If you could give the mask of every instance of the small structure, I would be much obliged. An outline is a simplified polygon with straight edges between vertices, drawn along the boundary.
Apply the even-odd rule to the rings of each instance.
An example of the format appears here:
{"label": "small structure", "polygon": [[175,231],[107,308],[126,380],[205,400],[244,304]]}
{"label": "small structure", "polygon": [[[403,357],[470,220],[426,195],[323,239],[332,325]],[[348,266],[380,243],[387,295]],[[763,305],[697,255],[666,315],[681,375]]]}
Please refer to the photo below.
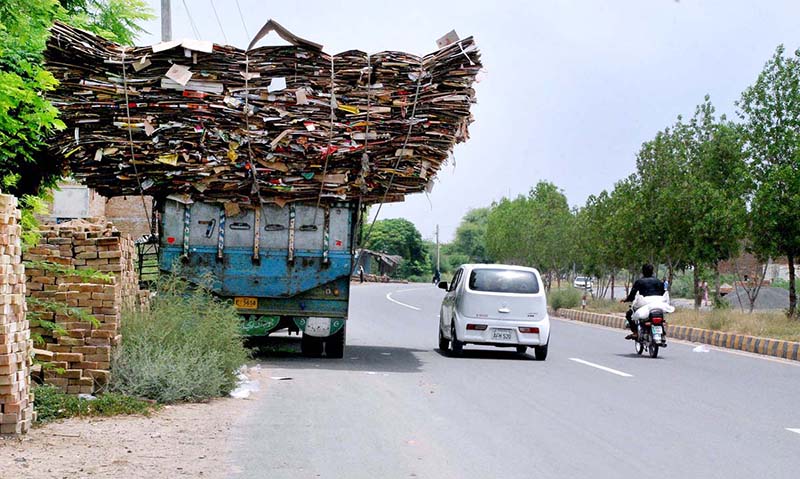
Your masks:
{"label": "small structure", "polygon": [[386,276],[391,276],[396,270],[403,258],[397,255],[390,255],[386,253],[373,251],[366,249],[361,249],[356,252],[355,261],[355,266],[354,270],[358,275],[359,267],[363,267],[365,275],[371,275],[379,277]]}

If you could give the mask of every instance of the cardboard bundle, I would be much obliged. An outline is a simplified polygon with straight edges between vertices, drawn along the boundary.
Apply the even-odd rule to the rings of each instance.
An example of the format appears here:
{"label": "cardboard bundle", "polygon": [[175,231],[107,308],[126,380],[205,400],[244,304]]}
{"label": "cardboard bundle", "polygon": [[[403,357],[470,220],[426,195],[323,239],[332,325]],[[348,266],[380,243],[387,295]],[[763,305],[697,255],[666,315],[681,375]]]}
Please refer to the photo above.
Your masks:
{"label": "cardboard bundle", "polygon": [[[45,382],[59,387],[68,393],[93,393],[105,386],[109,379],[111,349],[121,341],[120,324],[122,311],[128,308],[146,307],[147,292],[139,290],[135,267],[135,249],[133,241],[128,237],[123,237],[110,223],[75,220],[66,223],[42,226],[40,244],[26,252],[25,258],[31,265],[28,270],[28,295],[40,300],[41,304],[30,307],[36,315],[32,330],[45,339],[48,363],[43,372]],[[111,275],[108,279],[83,274],[82,270],[91,270]],[[43,327],[42,320],[55,323],[56,329]],[[94,319],[74,313],[71,309],[76,309]],[[54,310],[44,302],[60,305]]]}
{"label": "cardboard bundle", "polygon": [[316,200],[331,201],[360,199],[366,203],[403,200],[404,195],[432,188],[434,178],[456,143],[467,140],[471,104],[475,102],[473,83],[481,67],[480,54],[472,38],[458,40],[425,57],[391,51],[370,55],[356,50],[329,56],[311,42],[296,42],[296,46],[265,47],[246,50],[199,41],[174,41],[147,47],[127,48],[56,22],[45,53],[48,68],[61,84],[49,98],[59,109],[68,128],[52,139],[52,152],[78,179],[107,197],[141,193],[158,196],[181,192],[197,200],[233,201],[243,204]]}
{"label": "cardboard bundle", "polygon": [[33,419],[33,399],[30,389],[30,374],[32,346],[29,325],[26,319],[25,296],[25,273],[21,258],[20,239],[21,235],[20,216],[16,200],[13,196],[0,194],[0,434],[21,434],[28,430]]}

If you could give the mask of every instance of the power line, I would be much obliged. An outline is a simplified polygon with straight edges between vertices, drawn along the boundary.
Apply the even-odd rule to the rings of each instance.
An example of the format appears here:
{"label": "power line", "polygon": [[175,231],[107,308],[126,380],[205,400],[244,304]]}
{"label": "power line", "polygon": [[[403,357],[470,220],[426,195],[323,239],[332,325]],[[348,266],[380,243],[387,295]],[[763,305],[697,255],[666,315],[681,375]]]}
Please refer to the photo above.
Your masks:
{"label": "power line", "polygon": [[195,39],[200,39],[200,35],[192,16],[189,8],[187,4],[186,0],[182,0],[182,2],[187,13],[189,19],[190,25],[194,33],[195,37]]}
{"label": "power line", "polygon": [[250,40],[250,37],[242,11],[239,2],[239,0],[236,0],[236,4],[242,24],[246,35],[248,40]]}
{"label": "power line", "polygon": [[223,27],[215,5],[214,0],[209,0],[210,2],[219,27],[222,33],[225,43],[228,44],[228,41],[227,36]]}

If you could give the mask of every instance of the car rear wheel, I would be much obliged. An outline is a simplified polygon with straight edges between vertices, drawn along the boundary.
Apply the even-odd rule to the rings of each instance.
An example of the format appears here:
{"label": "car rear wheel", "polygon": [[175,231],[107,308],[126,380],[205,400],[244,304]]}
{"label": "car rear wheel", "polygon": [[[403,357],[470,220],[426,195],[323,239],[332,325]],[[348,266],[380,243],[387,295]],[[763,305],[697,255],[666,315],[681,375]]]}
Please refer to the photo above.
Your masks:
{"label": "car rear wheel", "polygon": [[541,346],[534,346],[535,358],[535,359],[539,361],[543,361],[547,358],[549,346],[549,342],[548,344]]}
{"label": "car rear wheel", "polygon": [[463,353],[463,343],[457,339],[455,324],[453,323],[451,326],[451,335],[450,346],[453,353],[457,355]]}
{"label": "car rear wheel", "polygon": [[447,352],[449,348],[449,340],[448,340],[444,337],[440,326],[439,329],[439,333],[438,335],[439,345],[438,347],[441,352]]}
{"label": "car rear wheel", "polygon": [[527,346],[521,345],[517,345],[516,348],[517,353],[524,354],[527,352]]}

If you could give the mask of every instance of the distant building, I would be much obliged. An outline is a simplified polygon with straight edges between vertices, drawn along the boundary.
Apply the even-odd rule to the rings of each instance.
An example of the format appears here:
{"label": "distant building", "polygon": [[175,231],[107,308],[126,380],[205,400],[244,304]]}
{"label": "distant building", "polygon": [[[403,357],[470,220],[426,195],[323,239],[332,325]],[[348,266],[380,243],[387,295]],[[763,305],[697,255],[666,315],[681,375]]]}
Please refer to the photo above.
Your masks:
{"label": "distant building", "polygon": [[92,189],[74,182],[63,182],[59,184],[59,189],[53,192],[53,201],[48,215],[43,215],[42,220],[49,222],[63,222],[75,219],[104,218],[114,224],[119,231],[130,236],[135,239],[150,233],[149,221],[151,217],[152,197],[145,196],[144,205],[140,196],[127,196],[107,198],[98,194]]}
{"label": "distant building", "polygon": [[385,253],[373,251],[365,249],[361,249],[356,252],[355,262],[356,260],[355,274],[358,274],[359,266],[363,267],[365,274],[370,274],[378,276],[392,276],[396,270],[403,258],[397,255],[390,255]]}

